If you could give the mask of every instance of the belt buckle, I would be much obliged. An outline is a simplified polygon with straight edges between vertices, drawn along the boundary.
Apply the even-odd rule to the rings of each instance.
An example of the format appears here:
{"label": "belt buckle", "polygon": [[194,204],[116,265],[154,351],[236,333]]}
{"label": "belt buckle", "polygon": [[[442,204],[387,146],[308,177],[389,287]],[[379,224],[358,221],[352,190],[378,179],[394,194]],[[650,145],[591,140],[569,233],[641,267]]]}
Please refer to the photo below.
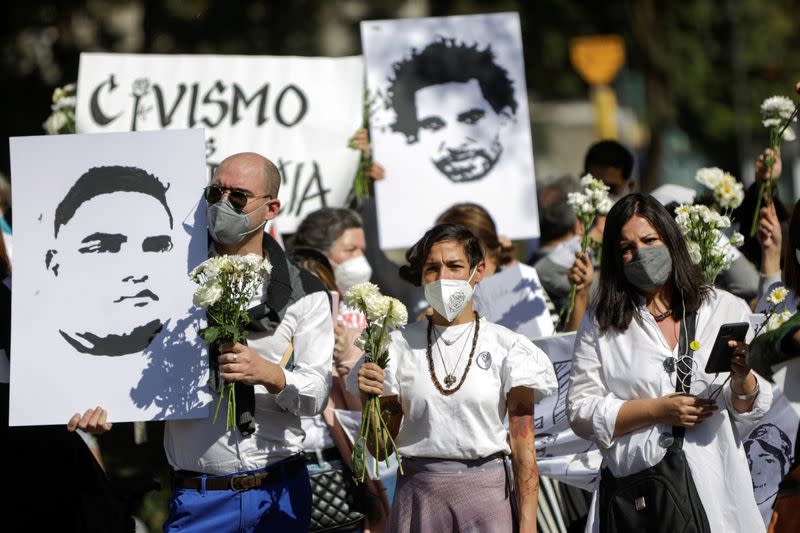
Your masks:
{"label": "belt buckle", "polygon": [[[257,485],[257,480],[255,474],[248,474],[244,475],[231,477],[229,485],[231,490],[242,491],[249,490],[253,488]],[[241,481],[241,485],[237,482]]]}

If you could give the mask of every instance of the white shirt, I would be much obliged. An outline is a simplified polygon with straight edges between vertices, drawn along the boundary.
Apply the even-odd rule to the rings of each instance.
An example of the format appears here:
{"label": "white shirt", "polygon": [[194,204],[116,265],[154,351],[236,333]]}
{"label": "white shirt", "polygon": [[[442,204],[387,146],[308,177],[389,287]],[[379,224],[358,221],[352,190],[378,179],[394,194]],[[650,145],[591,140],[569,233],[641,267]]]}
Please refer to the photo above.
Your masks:
{"label": "white shirt", "polygon": [[332,354],[334,341],[332,319],[327,294],[321,291],[307,295],[287,307],[284,317],[274,334],[252,333],[248,336],[248,345],[268,361],[278,364],[291,340],[294,344],[294,370],[284,371],[287,386],[277,395],[269,393],[264,386],[255,385],[255,433],[244,438],[238,430],[225,431],[225,405],[221,406],[215,425],[211,422],[216,404],[211,405],[212,415],[207,419],[166,421],[165,450],[170,464],[174,469],[202,472],[211,475],[226,475],[237,471],[261,468],[300,452],[303,448],[304,433],[301,427],[300,416],[312,416],[321,412],[326,404],[331,381]]}
{"label": "white shirt", "polygon": [[[667,373],[663,366],[663,360],[678,353],[670,349],[652,315],[639,305],[626,332],[611,329],[601,336],[593,312],[587,313],[577,334],[567,402],[567,411],[571,426],[576,434],[597,444],[611,473],[618,477],[638,472],[659,462],[667,452],[658,442],[660,434],[671,431],[671,427],[661,424],[646,427],[616,438],[613,437],[617,414],[626,400],[663,397],[675,392],[675,373]],[[764,525],[754,499],[748,465],[738,433],[734,431],[731,417],[749,428],[770,408],[772,397],[771,386],[758,376],[760,390],[751,413],[738,413],[733,409],[729,384],[716,400],[721,409],[696,427],[687,429],[683,448],[712,531],[723,533],[764,531]],[[724,291],[714,290],[698,311],[695,340],[701,345],[694,354],[695,372],[690,393],[706,397],[722,383],[727,375],[708,375],[703,371],[720,325],[733,322],[748,322],[750,311],[744,301]]]}
{"label": "white shirt", "polygon": [[[388,364],[384,372],[385,395],[398,394],[403,412],[403,424],[395,441],[401,456],[452,459],[474,459],[486,457],[498,452],[510,453],[504,421],[506,414],[506,395],[511,388],[519,386],[535,389],[535,401],[558,390],[553,367],[547,356],[524,337],[500,326],[481,319],[476,350],[463,386],[454,394],[446,396],[437,391],[432,381],[426,351],[427,319],[392,333]],[[446,374],[441,361],[439,348],[443,349],[447,368],[456,378],[457,387],[465,370],[473,340],[474,322],[446,328],[435,327],[436,332],[443,336],[432,349],[435,373],[443,388]],[[348,375],[348,389],[357,394],[357,368]],[[437,336],[432,332],[432,343]]]}

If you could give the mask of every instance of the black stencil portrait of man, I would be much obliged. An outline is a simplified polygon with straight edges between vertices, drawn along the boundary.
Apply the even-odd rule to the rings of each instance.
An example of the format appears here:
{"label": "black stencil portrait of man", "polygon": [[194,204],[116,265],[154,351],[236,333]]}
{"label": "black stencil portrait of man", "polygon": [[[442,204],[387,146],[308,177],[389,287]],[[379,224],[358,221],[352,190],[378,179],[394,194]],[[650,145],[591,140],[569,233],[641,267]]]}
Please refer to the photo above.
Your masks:
{"label": "black stencil portrait of man", "polygon": [[[117,356],[142,352],[162,329],[166,317],[160,313],[159,277],[173,247],[173,217],[166,199],[167,187],[155,176],[140,168],[120,166],[103,166],[90,169],[77,180],[57,206],[54,218],[54,247],[47,251],[44,263],[62,288],[62,295],[69,299],[82,299],[86,304],[83,312],[60,317],[59,333],[70,346],[80,353],[98,356]],[[76,275],[90,268],[95,273],[90,288],[76,281]],[[117,216],[115,207],[122,203],[135,208],[137,218]]]}
{"label": "black stencil portrait of man", "polygon": [[368,21],[361,22],[369,106],[370,139],[374,159],[384,167],[387,179],[375,183],[380,247],[386,248],[407,248],[423,234],[445,207],[462,202],[479,202],[491,215],[500,230],[511,239],[527,239],[539,235],[532,144],[521,33],[518,14],[513,13]]}
{"label": "black stencil portrait of man", "polygon": [[502,131],[515,114],[518,106],[514,96],[514,86],[507,70],[497,63],[490,45],[469,44],[453,39],[441,37],[421,50],[413,49],[408,57],[393,65],[394,75],[389,81],[388,98],[397,116],[390,129],[405,135],[409,144],[420,143],[437,169],[454,183],[470,182],[481,179],[492,171],[503,153]]}
{"label": "black stencil portrait of man", "polygon": [[204,131],[176,130],[18,137],[10,139],[11,174],[15,205],[25,207],[15,212],[14,239],[23,246],[15,247],[12,311],[10,425],[62,424],[76,412],[101,404],[108,412],[110,422],[199,417],[209,410],[200,401],[208,396],[203,375],[204,344],[198,334],[203,312],[192,305],[194,286],[187,273],[209,256],[205,212],[199,208],[206,179]]}

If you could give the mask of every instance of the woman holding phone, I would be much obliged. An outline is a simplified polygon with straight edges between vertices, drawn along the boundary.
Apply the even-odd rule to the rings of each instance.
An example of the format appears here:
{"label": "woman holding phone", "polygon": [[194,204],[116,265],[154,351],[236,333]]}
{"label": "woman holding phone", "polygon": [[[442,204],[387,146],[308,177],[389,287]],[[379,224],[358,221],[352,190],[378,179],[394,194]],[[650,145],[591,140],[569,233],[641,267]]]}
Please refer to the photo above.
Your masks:
{"label": "woman holding phone", "polygon": [[[568,418],[575,433],[596,443],[604,458],[593,523],[593,531],[609,530],[612,489],[624,483],[626,477],[667,464],[667,456],[680,458],[685,488],[699,513],[700,531],[764,531],[764,525],[752,493],[747,461],[732,420],[745,427],[757,422],[771,404],[771,387],[746,367],[746,343],[731,342],[734,348],[730,363],[730,376],[705,374],[704,370],[718,331],[724,323],[747,322],[750,311],[744,300],[705,284],[698,268],[692,262],[676,222],[658,201],[646,194],[631,194],[618,201],[608,214],[604,232],[598,301],[584,318],[577,335],[567,399]],[[651,512],[655,518],[666,512],[664,500],[640,498],[630,503],[642,517]]]}

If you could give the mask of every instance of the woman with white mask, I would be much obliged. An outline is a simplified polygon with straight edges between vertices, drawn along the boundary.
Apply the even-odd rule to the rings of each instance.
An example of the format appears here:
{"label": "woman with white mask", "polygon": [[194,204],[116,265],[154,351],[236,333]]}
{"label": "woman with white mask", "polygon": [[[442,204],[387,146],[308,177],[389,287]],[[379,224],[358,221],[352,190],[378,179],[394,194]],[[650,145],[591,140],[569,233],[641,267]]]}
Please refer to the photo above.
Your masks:
{"label": "woman with white mask", "polygon": [[[558,389],[554,370],[547,356],[524,337],[478,316],[472,305],[473,288],[484,276],[485,266],[481,242],[462,225],[440,224],[431,229],[406,254],[407,265],[400,268],[400,275],[409,282],[424,286],[426,298],[434,310],[431,316],[392,334],[386,370],[368,362],[348,377],[348,389],[355,393],[382,395],[384,404],[405,472],[398,480],[390,515],[389,531],[406,532],[478,531],[487,532],[512,532],[515,518],[519,521],[520,531],[535,531],[538,483],[534,444],[533,403]],[[508,491],[512,483],[505,467],[509,454],[516,491]],[[508,413],[509,431],[502,423]]]}
{"label": "woman with white mask", "polygon": [[[291,243],[293,248],[313,248],[321,251],[329,260],[334,271],[335,283],[342,297],[351,286],[371,280],[372,268],[364,255],[366,247],[362,218],[352,209],[326,207],[310,213],[299,225]],[[366,325],[366,318],[356,310],[347,307],[341,302],[336,319],[339,329],[345,326],[349,331],[350,341],[345,343],[353,358],[361,354],[352,345],[352,341]],[[341,330],[337,334],[337,346],[343,345],[339,338]]]}

